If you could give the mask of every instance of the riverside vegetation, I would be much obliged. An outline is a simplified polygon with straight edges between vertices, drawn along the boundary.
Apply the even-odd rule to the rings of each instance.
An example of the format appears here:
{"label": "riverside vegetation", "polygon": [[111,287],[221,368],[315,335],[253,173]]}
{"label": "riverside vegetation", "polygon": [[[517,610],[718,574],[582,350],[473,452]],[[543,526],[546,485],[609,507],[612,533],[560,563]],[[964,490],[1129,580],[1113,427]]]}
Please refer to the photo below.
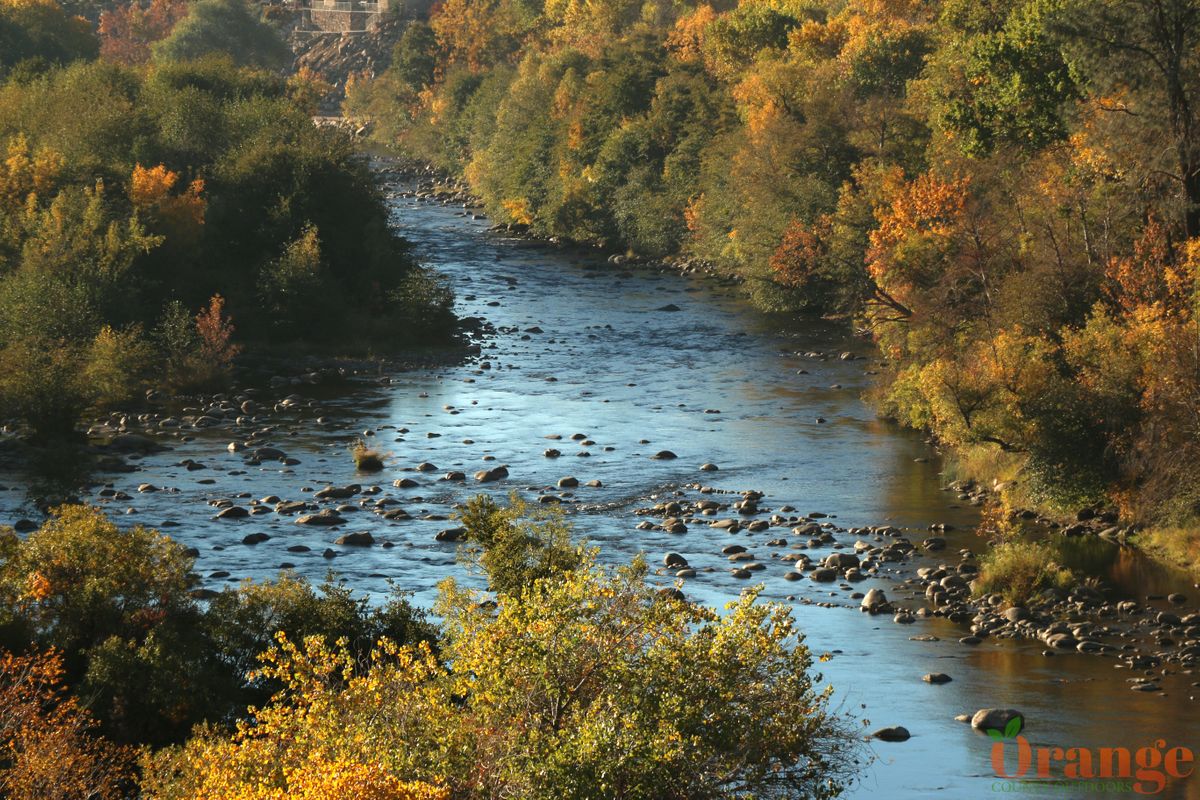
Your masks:
{"label": "riverside vegetation", "polygon": [[508,797],[836,797],[851,776],[857,754],[848,722],[834,711],[787,609],[746,594],[720,615],[651,587],[644,561],[617,569],[599,566],[593,550],[574,542],[560,517],[479,499],[461,515],[470,546],[459,553],[484,569],[493,593],[488,599],[445,580],[436,609],[443,622],[434,627],[400,594],[376,609],[330,582],[318,589],[292,578],[224,590],[202,608],[190,595],[192,558],[182,547],[159,533],[139,527],[122,531],[95,509],[65,506],[23,542],[9,531],[0,538],[0,645],[25,656],[5,656],[0,673],[0,792],[15,799],[129,796],[136,784],[142,798],[273,800],[286,797],[394,800]]}
{"label": "riverside vegetation", "polygon": [[[42,526],[0,530],[0,796],[19,800],[83,798],[432,800],[479,797],[836,797],[853,777],[859,753],[849,720],[836,712],[787,609],[746,593],[722,615],[655,589],[641,560],[619,569],[600,565],[593,550],[574,542],[561,518],[478,500],[463,511],[464,557],[477,562],[491,586],[487,597],[444,582],[434,625],[400,592],[376,604],[331,580],[317,587],[291,575],[216,592],[197,590],[196,552],[145,526],[119,527],[97,508],[69,504],[51,510]],[[382,195],[344,138],[315,127],[310,120],[322,88],[310,75],[279,76],[287,52],[274,29],[238,0],[122,6],[42,0],[0,0],[0,413],[35,443],[70,441],[85,414],[133,405],[145,392],[210,390],[229,381],[237,359],[275,345],[346,348],[437,343],[454,330],[449,290],[415,263],[390,228]],[[353,453],[361,470],[379,469],[387,456],[362,446]]]}
{"label": "riverside vegetation", "polygon": [[1200,132],[1196,117],[1200,69],[1200,3],[1189,0],[783,0],[551,2],[448,0],[404,32],[386,74],[352,82],[344,105],[348,116],[374,124],[374,137],[464,178],[494,219],[537,235],[589,243],[637,256],[703,262],[736,277],[763,307],[845,316],[875,339],[888,361],[879,378],[876,401],[883,413],[934,435],[957,454],[963,476],[1003,480],[1009,509],[1035,504],[1058,514],[1106,506],[1128,525],[1154,527],[1142,540],[1195,566],[1200,510],[1200,329],[1196,318],[1200,268]]}
{"label": "riverside vegetation", "polygon": [[101,47],[91,25],[48,0],[0,2],[0,355],[0,416],[17,419],[42,440],[68,438],[86,409],[127,403],[152,387],[184,389],[222,386],[238,353],[292,340],[348,350],[430,344],[445,340],[453,329],[449,291],[414,262],[388,226],[387,210],[368,172],[345,140],[311,125],[311,96],[303,79],[289,81],[259,67],[278,63],[287,52],[277,33],[239,3],[209,0],[194,4],[169,37],[143,53],[148,62],[129,66],[95,58]]}

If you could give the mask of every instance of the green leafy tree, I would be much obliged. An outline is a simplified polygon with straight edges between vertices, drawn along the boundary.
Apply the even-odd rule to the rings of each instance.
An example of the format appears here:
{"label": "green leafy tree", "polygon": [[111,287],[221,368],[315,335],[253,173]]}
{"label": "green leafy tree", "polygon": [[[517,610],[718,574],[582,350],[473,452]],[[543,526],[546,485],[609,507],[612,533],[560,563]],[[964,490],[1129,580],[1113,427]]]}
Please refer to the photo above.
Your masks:
{"label": "green leafy tree", "polygon": [[276,30],[258,18],[244,0],[197,0],[191,7],[187,16],[180,21],[169,36],[152,47],[155,61],[192,60],[216,53],[224,54],[234,59],[238,64],[262,67],[282,67],[290,58],[290,52]]}

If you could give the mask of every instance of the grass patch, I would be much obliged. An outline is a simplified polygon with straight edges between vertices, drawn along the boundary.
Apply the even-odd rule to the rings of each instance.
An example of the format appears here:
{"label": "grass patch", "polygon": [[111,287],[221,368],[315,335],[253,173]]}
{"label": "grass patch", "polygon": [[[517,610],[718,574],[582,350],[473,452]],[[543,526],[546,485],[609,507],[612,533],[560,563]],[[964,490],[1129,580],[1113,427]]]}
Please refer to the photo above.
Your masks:
{"label": "grass patch", "polygon": [[1151,556],[1163,561],[1189,570],[1193,575],[1200,576],[1200,523],[1193,526],[1183,527],[1159,527],[1148,529],[1139,533],[1136,538],[1136,543]]}
{"label": "grass patch", "polygon": [[999,594],[1008,602],[1014,605],[1024,605],[1046,589],[1069,590],[1078,583],[1077,576],[1070,570],[1060,565],[1058,551],[1051,542],[1043,541],[1034,542],[1015,540],[1000,543],[994,546],[981,559],[980,572],[975,585],[975,595]]}
{"label": "grass patch", "polygon": [[384,470],[386,455],[368,446],[365,441],[360,439],[355,442],[351,449],[351,453],[357,469],[362,472],[378,472]]}

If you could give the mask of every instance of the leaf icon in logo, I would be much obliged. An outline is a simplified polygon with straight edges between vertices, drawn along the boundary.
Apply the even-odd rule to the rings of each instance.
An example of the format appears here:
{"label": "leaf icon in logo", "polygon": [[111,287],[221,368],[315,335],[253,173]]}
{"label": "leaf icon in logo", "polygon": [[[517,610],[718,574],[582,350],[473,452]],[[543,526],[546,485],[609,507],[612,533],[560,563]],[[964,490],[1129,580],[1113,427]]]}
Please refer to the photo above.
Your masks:
{"label": "leaf icon in logo", "polygon": [[1003,733],[998,729],[989,728],[985,730],[989,737],[996,741],[1001,741],[1004,737]]}
{"label": "leaf icon in logo", "polygon": [[1016,716],[1009,720],[1005,727],[1003,734],[1003,738],[1014,738],[1019,734],[1023,726],[1023,720],[1021,716]]}

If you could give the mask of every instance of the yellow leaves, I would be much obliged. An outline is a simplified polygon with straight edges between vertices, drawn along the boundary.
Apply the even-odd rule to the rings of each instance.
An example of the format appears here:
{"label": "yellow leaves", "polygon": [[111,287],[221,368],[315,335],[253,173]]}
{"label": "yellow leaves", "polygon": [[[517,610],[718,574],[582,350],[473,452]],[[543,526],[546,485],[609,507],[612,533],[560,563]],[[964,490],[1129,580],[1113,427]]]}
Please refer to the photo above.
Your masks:
{"label": "yellow leaves", "polygon": [[64,165],[63,157],[55,151],[44,147],[34,152],[25,136],[19,134],[8,142],[4,159],[0,164],[0,212],[16,213],[22,210],[32,198],[46,195],[55,189]]}
{"label": "yellow leaves", "polygon": [[206,204],[203,194],[205,185],[203,180],[195,179],[178,194],[171,194],[180,178],[179,174],[168,169],[162,164],[146,169],[139,164],[134,167],[129,186],[129,197],[135,208],[154,217],[165,224],[178,236],[193,235],[204,223]]}
{"label": "yellow leaves", "polygon": [[[447,800],[452,797],[594,796],[599,785],[624,787],[631,796],[661,797],[683,780],[715,797],[721,782],[746,770],[746,752],[765,765],[800,763],[814,753],[835,754],[841,745],[824,730],[826,696],[812,690],[807,650],[797,644],[787,608],[757,604],[755,591],[737,601],[725,617],[662,598],[646,581],[645,562],[618,569],[601,567],[592,553],[576,568],[535,580],[519,592],[500,594],[495,610],[481,608],[476,596],[444,597],[439,606],[447,631],[438,662],[427,645],[401,646],[383,639],[364,665],[316,636],[295,644],[282,635],[265,659],[261,675],[282,682],[284,689],[229,739],[206,731],[180,749],[151,758],[143,791],[148,800]],[[771,781],[792,778],[773,771]]]}
{"label": "yellow leaves", "polygon": [[665,42],[666,48],[674,52],[681,60],[690,61],[698,59],[702,55],[707,28],[718,16],[711,5],[701,4],[691,13],[681,16],[676,22],[674,28],[668,35]]}
{"label": "yellow leaves", "polygon": [[25,596],[35,602],[41,602],[50,597],[53,592],[53,586],[50,580],[40,572],[35,570],[29,573],[25,582]]}
{"label": "yellow leaves", "polygon": [[287,790],[276,795],[281,800],[450,800],[449,790],[421,782],[404,782],[391,775],[379,764],[366,764],[341,760],[331,761],[314,756],[300,767],[289,771],[287,778]]}
{"label": "yellow leaves", "polygon": [[529,225],[533,223],[534,219],[528,200],[524,198],[510,198],[501,201],[501,205],[508,214],[512,221],[518,224]]}

